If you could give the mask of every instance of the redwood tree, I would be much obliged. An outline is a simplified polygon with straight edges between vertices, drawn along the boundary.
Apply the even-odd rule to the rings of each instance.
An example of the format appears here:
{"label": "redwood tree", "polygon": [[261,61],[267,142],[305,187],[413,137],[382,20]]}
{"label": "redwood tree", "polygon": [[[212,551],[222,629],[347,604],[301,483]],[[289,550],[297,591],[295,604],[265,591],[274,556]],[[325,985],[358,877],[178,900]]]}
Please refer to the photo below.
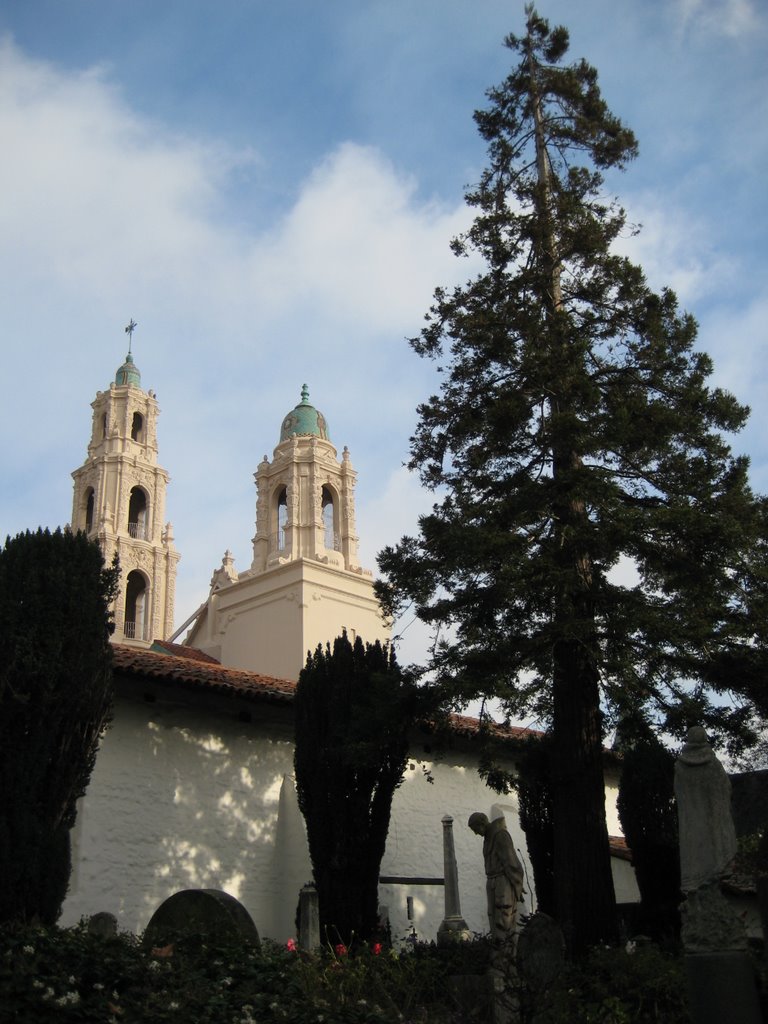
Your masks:
{"label": "redwood tree", "polygon": [[106,569],[99,546],[81,533],[38,531],[9,538],[0,552],[0,823],[0,920],[37,921],[51,925],[58,918],[69,882],[69,833],[75,821],[77,799],[85,792],[95,760],[99,738],[110,716],[112,689],[109,604],[116,594],[117,568]]}
{"label": "redwood tree", "polygon": [[[749,491],[747,459],[733,456],[723,434],[740,430],[748,413],[730,394],[710,386],[711,360],[695,349],[696,325],[669,289],[654,293],[640,268],[616,252],[615,241],[628,230],[623,208],[605,197],[604,174],[624,169],[637,152],[635,137],[605,106],[594,69],[583,60],[567,63],[567,29],[553,28],[529,6],[525,34],[505,39],[517,62],[474,119],[488,147],[489,165],[465,198],[477,215],[470,229],[451,244],[458,257],[473,253],[484,263],[480,274],[452,290],[438,288],[422,334],[411,342],[418,355],[438,360],[439,391],[422,404],[408,464],[438,496],[432,512],[420,519],[420,532],[381,552],[379,595],[392,613],[413,600],[419,616],[440,631],[430,668],[454,706],[481,695],[499,698],[511,716],[535,715],[552,727],[555,904],[571,948],[577,952],[617,934],[604,804],[602,749],[607,720],[652,702],[659,727],[679,734],[690,721],[748,736],[748,710],[713,703],[711,690],[725,687],[725,666],[746,663],[755,679],[766,666],[764,626],[749,611],[765,605],[765,572],[753,566],[752,553],[765,549],[764,502]],[[624,585],[612,572],[623,559],[635,564],[638,585]]]}
{"label": "redwood tree", "polygon": [[295,695],[295,770],[299,804],[306,822],[310,855],[318,894],[321,929],[326,940],[348,944],[354,939],[369,939],[377,929],[379,868],[385,849],[393,794],[402,781],[408,754],[408,732],[415,718],[418,698],[415,687],[403,677],[392,650],[378,642],[364,645],[359,636],[352,645],[345,633],[324,649],[319,645],[301,673]]}

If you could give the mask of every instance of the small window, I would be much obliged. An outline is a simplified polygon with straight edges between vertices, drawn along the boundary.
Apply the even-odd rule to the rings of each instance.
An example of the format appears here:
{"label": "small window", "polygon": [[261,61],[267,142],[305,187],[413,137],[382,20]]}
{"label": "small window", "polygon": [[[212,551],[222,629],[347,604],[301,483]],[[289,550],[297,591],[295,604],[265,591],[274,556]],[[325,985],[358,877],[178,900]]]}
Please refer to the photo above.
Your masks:
{"label": "small window", "polygon": [[143,441],[143,431],[144,421],[142,415],[138,412],[134,412],[132,421],[131,436],[132,440],[140,442]]}
{"label": "small window", "polygon": [[108,414],[104,413],[102,419],[102,439],[105,439],[107,436],[107,415]]}

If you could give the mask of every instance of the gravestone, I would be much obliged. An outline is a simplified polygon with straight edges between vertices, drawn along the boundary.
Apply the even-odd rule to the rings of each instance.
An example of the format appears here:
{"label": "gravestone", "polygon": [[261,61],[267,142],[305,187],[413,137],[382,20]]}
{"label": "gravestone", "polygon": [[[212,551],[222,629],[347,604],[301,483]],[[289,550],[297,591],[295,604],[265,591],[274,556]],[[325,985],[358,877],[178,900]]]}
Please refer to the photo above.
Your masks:
{"label": "gravestone", "polygon": [[193,936],[223,942],[242,942],[259,946],[259,937],[255,924],[245,908],[237,899],[223,891],[211,889],[187,889],[173,894],[160,905],[151,918],[144,935],[144,944],[155,947],[162,947],[181,936]]}
{"label": "gravestone", "polygon": [[320,946],[319,904],[317,891],[313,885],[307,884],[301,888],[299,899],[299,948],[311,952],[317,950]]}
{"label": "gravestone", "polygon": [[522,1000],[526,1011],[525,1019],[533,1024],[542,1019],[547,1019],[548,1003],[548,993],[563,969],[565,958],[565,944],[562,930],[552,917],[538,911],[527,923],[519,936],[517,946],[517,967],[523,986]]}
{"label": "gravestone", "polygon": [[88,934],[103,939],[109,939],[117,937],[117,918],[112,914],[108,912],[99,912],[94,914],[89,918],[88,925]]}
{"label": "gravestone", "polygon": [[536,912],[519,935],[517,947],[517,962],[519,972],[527,986],[535,993],[542,993],[553,984],[561,972],[564,964],[565,946],[562,930],[552,917],[547,914]]}

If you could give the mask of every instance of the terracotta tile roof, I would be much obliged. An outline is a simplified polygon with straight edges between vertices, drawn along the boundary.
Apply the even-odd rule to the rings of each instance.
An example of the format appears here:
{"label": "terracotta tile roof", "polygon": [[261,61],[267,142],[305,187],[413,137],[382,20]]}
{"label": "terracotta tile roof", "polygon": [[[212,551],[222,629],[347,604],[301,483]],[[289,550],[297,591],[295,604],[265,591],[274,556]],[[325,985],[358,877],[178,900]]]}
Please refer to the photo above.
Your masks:
{"label": "terracotta tile roof", "polygon": [[216,692],[225,695],[254,701],[287,702],[292,701],[296,685],[294,681],[265,676],[255,673],[225,667],[214,660],[199,657],[193,648],[180,648],[189,654],[181,656],[115,643],[113,647],[113,663],[115,671],[126,675],[142,677],[159,682],[176,682],[191,688]]}
{"label": "terracotta tile roof", "polygon": [[[520,740],[542,735],[541,731],[534,730],[528,728],[501,724],[489,721],[488,727],[493,736],[500,739]],[[471,738],[477,736],[480,732],[482,727],[480,719],[452,713],[449,717],[451,732]]]}
{"label": "terracotta tile roof", "polygon": [[152,644],[150,650],[160,653],[166,654],[170,654],[190,659],[202,661],[211,664],[221,664],[217,659],[199,649],[168,641],[155,639]]}
{"label": "terracotta tile roof", "polygon": [[[156,640],[150,650],[117,643],[112,644],[114,668],[123,674],[151,679],[160,682],[176,682],[192,689],[210,691],[247,700],[290,703],[293,699],[297,682],[223,666],[214,658],[195,648]],[[448,719],[448,730],[452,735],[472,740],[482,732],[480,719],[452,713]],[[488,726],[493,736],[501,740],[519,741],[542,735],[538,730],[490,722]],[[430,721],[421,724],[427,732],[439,731],[440,725]]]}
{"label": "terracotta tile roof", "polygon": [[610,855],[619,859],[632,862],[632,854],[624,837],[609,836]]}
{"label": "terracotta tile roof", "polygon": [[[196,648],[155,640],[151,649],[113,643],[113,661],[115,670],[126,675],[142,677],[159,682],[179,682],[190,688],[217,692],[221,694],[257,701],[264,700],[288,703],[293,700],[296,682],[223,666],[215,659]],[[479,735],[481,724],[478,719],[453,713],[449,717],[450,733],[470,739]],[[501,739],[522,739],[540,734],[531,729],[490,723],[492,734]],[[429,732],[434,728],[433,723],[424,723]]]}

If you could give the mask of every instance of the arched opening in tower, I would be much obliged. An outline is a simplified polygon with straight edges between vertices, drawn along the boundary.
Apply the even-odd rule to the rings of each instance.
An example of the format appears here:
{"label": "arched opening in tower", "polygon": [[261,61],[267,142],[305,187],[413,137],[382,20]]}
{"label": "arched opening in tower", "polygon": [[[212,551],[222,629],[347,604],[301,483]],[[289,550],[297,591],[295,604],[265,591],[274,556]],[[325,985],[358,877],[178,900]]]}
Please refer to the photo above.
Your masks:
{"label": "arched opening in tower", "polygon": [[144,423],[143,416],[138,412],[134,412],[132,422],[131,433],[131,437],[133,441],[142,442],[144,439],[143,431]]}
{"label": "arched opening in tower", "polygon": [[148,505],[146,492],[141,488],[137,486],[132,488],[130,494],[128,518],[128,532],[132,538],[145,540],[147,536]]}
{"label": "arched opening in tower", "polygon": [[147,583],[142,573],[137,570],[133,570],[128,574],[126,589],[124,631],[124,636],[129,639],[146,639]]}
{"label": "arched opening in tower", "polygon": [[94,503],[94,489],[89,487],[86,493],[85,514],[85,532],[89,534],[93,527]]}
{"label": "arched opening in tower", "polygon": [[284,486],[279,493],[277,501],[277,546],[279,551],[285,551],[287,544],[287,531],[288,519],[287,496],[287,491]]}
{"label": "arched opening in tower", "polygon": [[334,497],[331,491],[327,486],[323,486],[322,491],[322,513],[324,529],[324,545],[327,550],[340,550],[340,534],[338,520],[338,511]]}

